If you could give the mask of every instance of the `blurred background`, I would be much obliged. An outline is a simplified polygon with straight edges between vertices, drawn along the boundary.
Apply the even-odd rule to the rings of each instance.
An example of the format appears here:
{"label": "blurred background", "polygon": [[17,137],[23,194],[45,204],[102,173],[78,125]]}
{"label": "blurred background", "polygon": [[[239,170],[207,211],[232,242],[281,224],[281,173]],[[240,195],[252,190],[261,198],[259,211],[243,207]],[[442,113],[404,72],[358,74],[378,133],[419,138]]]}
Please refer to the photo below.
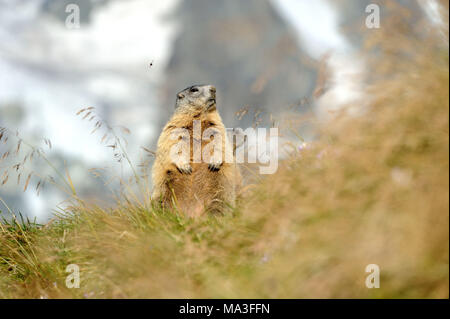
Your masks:
{"label": "blurred background", "polygon": [[[115,159],[113,151],[102,137],[101,129],[91,134],[96,122],[75,115],[81,108],[94,107],[96,114],[112,126],[132,130],[123,129],[131,161],[147,163],[148,154],[141,146],[153,151],[160,130],[173,110],[176,92],[194,84],[214,84],[218,90],[218,107],[227,127],[250,127],[260,115],[260,126],[269,126],[272,120],[271,115],[293,112],[312,113],[320,120],[326,120],[329,112],[361,97],[365,64],[356,54],[361,45],[367,14],[365,8],[372,2],[379,3],[382,15],[386,1],[352,0],[172,0],[160,1],[126,0],[0,0],[0,126],[8,129],[8,140],[0,141],[0,188],[0,210],[5,213],[9,210],[45,221],[67,196],[63,191],[48,183],[44,186],[37,177],[54,179],[52,169],[42,159],[30,161],[29,155],[35,146],[60,172],[68,171],[80,196],[107,199],[104,189],[109,176],[116,174],[129,175],[128,167]],[[420,19],[425,19],[431,27],[442,24],[439,9],[443,2],[432,0],[408,1],[396,0],[397,4],[404,6]],[[76,4],[80,10],[80,28],[67,28],[66,21],[71,12],[65,12],[68,4]],[[9,173],[11,167],[28,156],[25,166],[15,175]],[[103,179],[94,178],[91,168],[104,170]],[[304,132],[306,140],[314,138],[308,129]],[[31,186],[23,193],[24,183]]]}

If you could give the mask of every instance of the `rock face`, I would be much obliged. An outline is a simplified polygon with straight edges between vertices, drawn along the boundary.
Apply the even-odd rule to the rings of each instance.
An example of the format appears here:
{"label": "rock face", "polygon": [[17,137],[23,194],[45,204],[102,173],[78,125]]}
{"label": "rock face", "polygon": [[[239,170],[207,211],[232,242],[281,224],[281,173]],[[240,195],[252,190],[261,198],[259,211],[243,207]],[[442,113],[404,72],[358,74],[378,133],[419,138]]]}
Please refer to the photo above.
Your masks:
{"label": "rock face", "polygon": [[252,124],[253,116],[251,111],[238,122],[235,113],[245,107],[261,111],[267,116],[271,112],[275,114],[304,97],[311,95],[315,84],[316,72],[314,64],[299,47],[291,29],[275,10],[268,0],[233,0],[221,1],[199,0],[182,0],[172,18],[179,24],[179,33],[173,46],[172,55],[168,64],[165,83],[162,89],[162,100],[161,125],[166,121],[174,106],[175,93],[193,84],[214,84],[218,90],[218,107],[227,127],[235,126],[246,127]]}

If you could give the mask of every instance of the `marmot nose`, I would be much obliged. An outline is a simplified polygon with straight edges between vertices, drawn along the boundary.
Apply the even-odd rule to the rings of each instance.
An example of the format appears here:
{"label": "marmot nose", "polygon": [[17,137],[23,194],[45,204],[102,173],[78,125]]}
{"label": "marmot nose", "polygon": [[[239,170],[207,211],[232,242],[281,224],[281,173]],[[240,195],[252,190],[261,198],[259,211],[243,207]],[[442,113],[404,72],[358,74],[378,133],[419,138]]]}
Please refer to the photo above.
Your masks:
{"label": "marmot nose", "polygon": [[214,86],[210,86],[210,92],[212,93],[216,93],[216,88]]}

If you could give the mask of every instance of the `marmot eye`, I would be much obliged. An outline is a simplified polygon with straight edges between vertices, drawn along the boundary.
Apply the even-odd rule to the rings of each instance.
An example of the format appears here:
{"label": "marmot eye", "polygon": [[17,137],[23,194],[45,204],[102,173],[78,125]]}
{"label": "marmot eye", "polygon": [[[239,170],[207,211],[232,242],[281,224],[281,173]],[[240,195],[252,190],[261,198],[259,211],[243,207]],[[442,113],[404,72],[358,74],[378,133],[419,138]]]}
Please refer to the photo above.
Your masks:
{"label": "marmot eye", "polygon": [[191,94],[192,93],[200,91],[197,89],[199,88],[194,88],[196,87],[190,89]]}

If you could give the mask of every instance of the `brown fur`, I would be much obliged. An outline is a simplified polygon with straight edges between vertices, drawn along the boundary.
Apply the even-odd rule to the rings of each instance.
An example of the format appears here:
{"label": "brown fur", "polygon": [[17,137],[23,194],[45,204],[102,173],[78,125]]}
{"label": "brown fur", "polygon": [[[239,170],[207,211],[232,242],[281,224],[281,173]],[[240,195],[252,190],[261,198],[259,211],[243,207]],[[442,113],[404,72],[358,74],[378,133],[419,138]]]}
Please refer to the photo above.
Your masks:
{"label": "brown fur", "polygon": [[[241,183],[241,176],[236,163],[225,163],[225,153],[233,150],[225,147],[228,142],[225,127],[214,103],[213,107],[205,105],[192,105],[192,103],[179,107],[162,131],[158,142],[156,158],[152,172],[152,177],[154,186],[152,198],[161,202],[164,207],[175,207],[180,211],[192,217],[198,216],[206,212],[216,213],[224,211],[228,205],[235,206],[236,192]],[[193,120],[201,121],[201,134],[205,129],[213,127],[222,137],[222,164],[218,159],[210,158],[209,163],[193,163],[193,140],[202,137],[193,135]],[[188,129],[190,138],[187,142],[190,146],[190,157],[175,162],[171,159],[170,149],[181,140],[172,140],[171,135],[178,128]],[[210,163],[215,164],[218,170],[210,170]],[[202,151],[209,141],[201,141]],[[190,165],[192,172],[188,173]]]}

